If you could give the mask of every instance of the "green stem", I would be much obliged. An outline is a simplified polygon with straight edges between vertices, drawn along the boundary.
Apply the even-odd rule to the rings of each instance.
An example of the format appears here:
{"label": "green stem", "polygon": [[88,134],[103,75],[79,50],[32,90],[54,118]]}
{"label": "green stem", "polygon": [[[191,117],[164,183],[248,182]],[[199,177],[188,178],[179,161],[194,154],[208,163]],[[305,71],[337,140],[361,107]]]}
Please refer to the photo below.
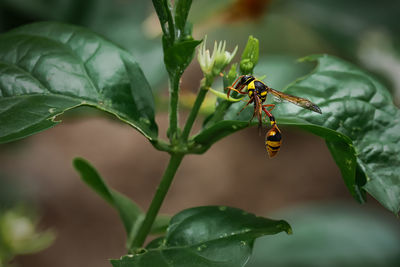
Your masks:
{"label": "green stem", "polygon": [[144,220],[139,229],[135,237],[129,247],[133,250],[142,246],[151,229],[152,226],[162,204],[169,189],[176,172],[185,154],[171,154],[171,158],[160,183],[157,189],[146,215]]}
{"label": "green stem", "polygon": [[195,120],[202,104],[208,91],[208,86],[204,84],[205,85],[202,85],[197,96],[194,104],[189,115],[186,123],[181,136],[181,140],[187,140]]}
{"label": "green stem", "polygon": [[[169,10],[165,13],[167,13],[168,27],[168,32],[170,44],[173,44],[175,41],[175,31],[174,24],[171,12],[171,2],[168,0],[166,1],[164,1],[164,6],[165,10]],[[164,31],[164,35],[166,34]]]}
{"label": "green stem", "polygon": [[170,93],[169,99],[170,97],[169,116],[169,127],[168,132],[167,134],[172,144],[173,144],[177,143],[175,142],[178,138],[178,112],[179,90],[179,84],[180,76],[175,74],[175,75],[170,76],[170,88],[169,95]]}

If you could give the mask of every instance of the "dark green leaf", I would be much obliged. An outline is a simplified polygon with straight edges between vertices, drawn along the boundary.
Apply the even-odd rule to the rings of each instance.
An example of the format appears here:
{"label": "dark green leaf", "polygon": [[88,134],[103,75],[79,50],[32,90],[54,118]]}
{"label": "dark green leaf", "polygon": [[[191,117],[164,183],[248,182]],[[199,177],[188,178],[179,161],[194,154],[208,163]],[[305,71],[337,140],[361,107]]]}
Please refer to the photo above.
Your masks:
{"label": "dark green leaf", "polygon": [[164,25],[168,20],[168,13],[170,12],[169,10],[165,8],[165,4],[166,0],[152,0],[154,8],[156,12],[159,19],[161,25]]}
{"label": "dark green leaf", "polygon": [[186,22],[192,2],[192,0],[176,0],[174,5],[175,23],[175,27],[177,31],[177,37],[179,38],[183,37],[180,35],[185,35]]}
{"label": "dark green leaf", "polygon": [[[310,99],[322,109],[322,115],[298,107],[289,103],[278,103],[273,112],[279,125],[292,125],[300,127],[325,139],[330,150],[341,171],[346,184],[353,196],[360,201],[364,201],[363,190],[367,191],[388,209],[397,214],[400,208],[400,110],[394,106],[389,92],[375,79],[365,72],[353,65],[335,57],[324,55],[319,55],[306,58],[309,60],[315,60],[319,63],[316,69],[309,75],[293,83],[285,92]],[[220,122],[205,129],[193,139],[202,145],[208,147],[220,138],[210,138],[218,135],[218,129],[224,124],[230,123],[232,128],[224,127],[229,131],[234,131],[242,128],[233,129],[234,121],[238,121],[236,125],[241,126],[243,122],[248,121],[252,114],[252,107],[245,110],[237,117],[236,113],[242,108],[243,104],[232,104],[226,113],[224,119],[231,122]]]}
{"label": "dark green leaf", "polygon": [[[205,129],[199,134],[194,137],[195,145],[199,145],[196,153],[203,153],[209,149],[211,145],[223,138],[237,131],[245,128],[249,126],[249,122],[239,121],[225,120],[214,124],[210,127]],[[226,101],[222,102],[226,104]]]}
{"label": "dark green leaf", "polygon": [[160,22],[160,23],[163,33],[167,40],[169,44],[173,43],[174,41],[175,34],[174,33],[174,26],[172,18],[172,9],[170,0],[153,0],[153,5],[155,9]]}
{"label": "dark green leaf", "polygon": [[208,266],[219,267],[228,267],[244,266],[248,259],[251,253],[254,240],[260,236],[276,234],[283,231],[290,233],[291,229],[287,222],[283,221],[277,221],[255,216],[238,209],[227,207],[199,207],[186,210],[174,216],[171,221],[165,237],[156,239],[143,251],[134,255],[127,255],[118,260],[111,260],[114,267],[152,266],[163,267],[177,266],[192,267]]}
{"label": "dark green leaf", "polygon": [[127,233],[129,235],[135,222],[142,213],[139,207],[128,198],[125,196],[108,187],[108,186],[98,173],[97,170],[84,159],[82,158],[75,158],[73,162],[74,167],[80,174],[83,181],[101,197],[118,211]]}
{"label": "dark green leaf", "polygon": [[164,50],[164,61],[168,72],[173,75],[182,75],[184,71],[188,66],[193,59],[196,46],[202,42],[198,40],[185,40],[180,42],[176,43],[172,46]]}
{"label": "dark green leaf", "polygon": [[[282,105],[279,111],[280,116],[288,117],[297,115],[310,123],[334,130],[350,138],[351,142],[347,140],[347,145],[355,148],[347,151],[346,162],[341,166],[343,177],[347,185],[356,184],[356,173],[352,171],[346,174],[343,170],[343,165],[350,166],[356,164],[365,173],[366,182],[363,188],[391,211],[397,214],[400,209],[400,111],[394,106],[389,92],[375,79],[351,64],[334,57],[326,56],[312,56],[306,60],[317,60],[319,64],[311,75],[294,83],[285,91],[291,94],[297,94],[302,90],[307,92],[307,96],[317,103],[324,113],[320,116],[292,107],[294,105]],[[330,150],[342,148],[329,145]],[[355,164],[354,159],[358,159]]]}
{"label": "dark green leaf", "polygon": [[[153,4],[159,18],[163,31],[163,38],[162,38],[164,54],[164,63],[169,74],[173,79],[180,78],[184,71],[193,59],[195,48],[202,41],[194,40],[191,34],[191,25],[187,22],[187,18],[192,1],[190,0],[179,0],[174,2],[174,8],[172,8],[169,0],[153,0]],[[168,29],[164,26],[168,23]]]}
{"label": "dark green leaf", "polygon": [[329,141],[327,139],[326,143],[331,153],[334,160],[339,167],[343,177],[348,177],[344,181],[349,190],[352,194],[359,202],[363,203],[365,200],[365,194],[362,189],[362,185],[364,185],[365,181],[362,182],[356,181],[356,171],[357,165],[356,160],[356,153],[353,146],[352,147],[351,142],[339,141],[341,140]]}
{"label": "dark green leaf", "polygon": [[124,122],[134,127],[151,140],[157,138],[157,127],[154,120],[154,104],[150,88],[140,68],[128,53],[99,36],[83,28],[57,23],[42,22],[21,27],[0,36],[0,119],[2,126],[0,130],[0,142],[7,142],[27,136],[53,126],[57,124],[56,117],[67,110],[84,105],[92,106],[110,113],[114,115]]}

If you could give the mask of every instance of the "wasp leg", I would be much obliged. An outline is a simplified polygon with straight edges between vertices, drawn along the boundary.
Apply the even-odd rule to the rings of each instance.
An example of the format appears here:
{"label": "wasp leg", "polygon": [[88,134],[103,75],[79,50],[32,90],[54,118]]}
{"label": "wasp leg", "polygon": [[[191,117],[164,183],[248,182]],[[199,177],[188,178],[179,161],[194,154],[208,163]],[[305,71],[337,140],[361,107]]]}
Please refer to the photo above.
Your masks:
{"label": "wasp leg", "polygon": [[266,104],[262,106],[265,107],[269,107],[268,111],[270,112],[275,108],[275,104]]}
{"label": "wasp leg", "polygon": [[232,86],[225,88],[228,89],[227,94],[227,98],[231,97],[230,96],[230,94],[231,90],[235,91],[240,94],[248,94],[245,92],[240,91],[246,86],[242,85],[240,88],[240,89],[233,88]]}
{"label": "wasp leg", "polygon": [[239,81],[240,80],[242,80],[240,79],[244,76],[242,75],[238,77],[232,85],[232,87],[235,87],[236,85]]}
{"label": "wasp leg", "polygon": [[[274,116],[269,112],[276,106],[272,104],[268,104],[266,105],[262,105],[262,109],[265,113],[267,117],[268,116],[270,120],[271,125],[277,124],[276,123]],[[269,110],[268,111],[265,107],[267,106],[272,108]]]}
{"label": "wasp leg", "polygon": [[254,108],[253,119],[255,115],[257,115],[258,123],[258,129],[259,135],[261,135],[262,127],[262,114],[263,108],[261,100],[255,93],[254,96]]}
{"label": "wasp leg", "polygon": [[229,99],[231,90],[233,90],[241,94],[247,94],[246,92],[242,92],[243,88],[247,85],[241,83],[241,79],[243,78],[243,75],[242,75],[238,77],[232,85],[232,86],[226,88],[224,89],[228,89],[227,95],[227,99],[228,97]]}
{"label": "wasp leg", "polygon": [[[272,116],[272,114],[270,112],[275,108],[275,104],[264,104],[266,105],[262,105],[262,110],[263,110],[265,114],[264,119],[265,120],[267,116]],[[270,107],[267,109],[265,109],[265,107]]]}
{"label": "wasp leg", "polygon": [[[250,100],[248,100],[246,104],[237,114],[238,115],[251,103],[253,102],[253,98],[250,98]],[[254,113],[252,118],[253,120],[254,117]]]}

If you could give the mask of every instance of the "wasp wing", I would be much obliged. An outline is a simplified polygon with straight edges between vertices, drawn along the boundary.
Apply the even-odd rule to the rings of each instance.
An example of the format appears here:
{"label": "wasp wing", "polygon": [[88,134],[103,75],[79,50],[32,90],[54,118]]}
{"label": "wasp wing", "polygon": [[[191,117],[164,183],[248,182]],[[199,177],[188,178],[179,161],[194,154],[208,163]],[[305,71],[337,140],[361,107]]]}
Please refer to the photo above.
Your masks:
{"label": "wasp wing", "polygon": [[280,99],[282,99],[292,103],[306,109],[322,114],[321,109],[315,104],[308,100],[304,98],[298,97],[281,92],[271,88],[268,88],[268,91],[276,97]]}

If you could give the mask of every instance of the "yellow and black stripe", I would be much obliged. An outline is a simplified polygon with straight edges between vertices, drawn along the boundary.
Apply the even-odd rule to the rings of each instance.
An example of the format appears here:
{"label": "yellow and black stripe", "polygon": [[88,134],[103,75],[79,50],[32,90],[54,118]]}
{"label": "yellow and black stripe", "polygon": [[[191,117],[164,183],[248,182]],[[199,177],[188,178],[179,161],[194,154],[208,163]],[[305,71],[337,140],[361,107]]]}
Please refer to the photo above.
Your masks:
{"label": "yellow and black stripe", "polygon": [[265,145],[268,152],[270,158],[275,157],[278,152],[280,149],[282,142],[282,138],[281,133],[279,129],[276,124],[275,118],[272,115],[270,118],[272,127],[267,133],[265,137]]}
{"label": "yellow and black stripe", "polygon": [[263,103],[264,103],[266,99],[268,91],[266,85],[260,81],[255,79],[251,80],[252,79],[248,79],[247,89],[247,93],[250,98],[255,94],[260,98],[262,104]]}

